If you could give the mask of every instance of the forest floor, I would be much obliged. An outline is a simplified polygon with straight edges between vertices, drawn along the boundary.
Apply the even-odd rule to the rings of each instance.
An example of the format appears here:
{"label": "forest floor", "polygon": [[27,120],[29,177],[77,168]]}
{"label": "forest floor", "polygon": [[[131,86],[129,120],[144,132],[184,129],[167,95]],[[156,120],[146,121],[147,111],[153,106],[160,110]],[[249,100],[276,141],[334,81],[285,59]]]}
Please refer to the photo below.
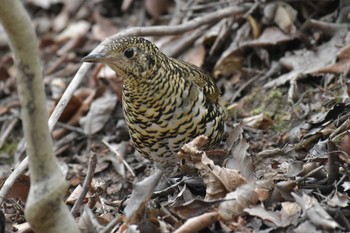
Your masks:
{"label": "forest floor", "polygon": [[[24,4],[30,15],[38,37],[43,69],[48,111],[52,111],[81,65],[81,59],[88,54],[104,39],[117,33],[134,34],[145,37],[153,42],[167,55],[190,62],[209,72],[222,92],[222,98],[229,110],[226,125],[227,137],[218,150],[203,152],[198,147],[198,139],[182,150],[181,173],[166,180],[172,187],[159,190],[136,210],[138,214],[131,219],[125,219],[124,209],[135,182],[143,180],[154,172],[153,164],[142,157],[130,144],[128,130],[122,114],[122,79],[109,69],[101,65],[95,65],[88,73],[64,111],[53,132],[54,151],[70,185],[65,202],[71,208],[81,192],[88,166],[93,166],[93,180],[83,204],[92,211],[81,208],[75,217],[83,232],[99,232],[110,223],[108,232],[124,232],[132,229],[137,232],[350,232],[350,210],[349,206],[350,182],[350,108],[349,93],[350,41],[349,26],[350,4],[345,1],[254,1],[202,0],[190,1],[174,0],[117,1],[109,0],[77,1],[53,0],[24,0]],[[16,86],[16,68],[4,31],[0,28],[0,125],[0,177],[3,182],[26,155],[21,124],[20,107]],[[24,220],[24,209],[30,184],[28,171],[16,182],[1,209],[6,216],[7,232],[31,232],[29,224]],[[223,156],[215,165],[210,155]],[[97,164],[88,163],[92,155],[97,158]]]}

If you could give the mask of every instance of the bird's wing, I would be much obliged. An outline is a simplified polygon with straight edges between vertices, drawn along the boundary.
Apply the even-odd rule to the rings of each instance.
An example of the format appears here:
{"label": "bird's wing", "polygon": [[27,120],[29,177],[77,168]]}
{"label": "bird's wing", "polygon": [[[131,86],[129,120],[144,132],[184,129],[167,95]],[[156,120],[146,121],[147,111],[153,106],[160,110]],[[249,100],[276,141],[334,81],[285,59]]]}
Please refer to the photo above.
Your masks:
{"label": "bird's wing", "polygon": [[221,92],[219,88],[218,88],[209,74],[203,70],[192,64],[184,61],[178,61],[181,63],[186,66],[188,66],[191,74],[186,77],[187,79],[197,85],[198,87],[202,89],[206,96],[209,101],[214,103],[217,102],[221,94]]}

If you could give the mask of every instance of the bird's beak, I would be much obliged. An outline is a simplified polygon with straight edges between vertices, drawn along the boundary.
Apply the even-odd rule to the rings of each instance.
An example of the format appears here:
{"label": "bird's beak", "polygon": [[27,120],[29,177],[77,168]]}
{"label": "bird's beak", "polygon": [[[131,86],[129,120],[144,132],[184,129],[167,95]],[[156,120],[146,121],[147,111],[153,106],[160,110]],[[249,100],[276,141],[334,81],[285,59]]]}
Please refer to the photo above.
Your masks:
{"label": "bird's beak", "polygon": [[107,58],[105,54],[101,53],[97,53],[95,54],[91,54],[81,59],[83,60],[80,61],[84,62],[97,63],[103,63]]}

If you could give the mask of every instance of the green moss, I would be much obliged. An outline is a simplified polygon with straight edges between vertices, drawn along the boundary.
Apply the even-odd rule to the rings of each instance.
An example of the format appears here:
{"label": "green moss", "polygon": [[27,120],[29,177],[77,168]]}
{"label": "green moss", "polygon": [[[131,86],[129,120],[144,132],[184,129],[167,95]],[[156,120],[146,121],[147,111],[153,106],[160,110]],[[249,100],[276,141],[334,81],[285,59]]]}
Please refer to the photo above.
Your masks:
{"label": "green moss", "polygon": [[281,92],[282,91],[276,88],[275,88],[273,89],[272,90],[268,92],[267,99],[270,100],[277,99],[275,98],[280,99],[283,95],[283,93]]}
{"label": "green moss", "polygon": [[273,119],[273,124],[272,129],[277,132],[282,132],[287,130],[290,123],[290,107],[286,99],[286,94],[284,94],[286,90],[278,88],[274,88],[265,93],[264,90],[256,91],[254,95],[250,96],[254,101],[253,107],[250,113],[252,116],[257,115],[263,113]]}
{"label": "green moss", "polygon": [[4,143],[2,147],[0,149],[0,161],[7,163],[12,163],[13,157],[13,156],[15,153],[18,143],[19,142],[14,142],[10,143]]}
{"label": "green moss", "polygon": [[251,115],[257,115],[263,112],[264,112],[264,107],[259,106],[259,107],[256,108],[252,110],[251,110],[250,114],[251,112]]}

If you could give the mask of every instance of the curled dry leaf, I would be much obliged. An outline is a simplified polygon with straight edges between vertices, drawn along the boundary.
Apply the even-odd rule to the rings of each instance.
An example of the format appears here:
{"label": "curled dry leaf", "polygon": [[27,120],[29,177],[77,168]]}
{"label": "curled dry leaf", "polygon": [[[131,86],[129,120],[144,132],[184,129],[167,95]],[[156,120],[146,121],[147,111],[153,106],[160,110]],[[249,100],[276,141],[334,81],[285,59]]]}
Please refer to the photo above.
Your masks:
{"label": "curled dry leaf", "polygon": [[[232,191],[242,184],[246,183],[246,179],[241,175],[239,171],[231,169],[225,168],[215,165],[213,161],[207,157],[206,153],[198,149],[207,142],[207,138],[204,136],[199,136],[189,143],[185,144],[182,148],[178,154],[179,158],[189,162],[190,163],[194,163],[194,167],[198,170],[202,177],[207,188],[205,200],[212,200],[224,197],[227,193]],[[182,166],[186,165],[186,163],[183,165]]]}
{"label": "curled dry leaf", "polygon": [[275,1],[268,4],[264,7],[262,20],[263,24],[269,24],[267,25],[274,23],[282,30],[287,33],[294,33],[296,30],[294,23],[297,18],[297,11],[293,9],[290,5],[284,2],[280,1]]}
{"label": "curled dry leaf", "polygon": [[16,229],[14,230],[19,233],[28,232],[32,232],[32,229],[29,223],[30,222],[25,222],[23,223],[17,224],[13,224],[12,227],[12,229]]}
{"label": "curled dry leaf", "polygon": [[239,76],[242,72],[244,56],[241,51],[240,52],[236,46],[232,46],[232,52],[228,50],[231,48],[231,47],[223,53],[222,58],[217,62],[214,70],[213,75],[216,79],[222,76],[228,77],[233,76]]}
{"label": "curled dry leaf", "polygon": [[125,216],[131,222],[138,222],[138,218],[143,214],[141,214],[147,202],[151,197],[158,183],[163,175],[163,171],[159,169],[156,169],[154,173],[150,176],[141,181],[134,184],[133,187],[134,189],[130,198],[128,201],[127,205],[124,210]]}
{"label": "curled dry leaf", "polygon": [[258,22],[255,18],[250,15],[247,18],[248,21],[251,27],[252,32],[253,36],[254,39],[258,38],[260,36],[261,32],[261,26],[260,22]]}
{"label": "curled dry leaf", "polygon": [[[71,117],[73,117],[77,110],[82,105],[83,99],[80,98],[80,96],[74,95],[73,95],[71,99],[69,101],[66,107],[61,115],[59,119],[59,121],[64,123],[68,122]],[[55,106],[59,103],[58,102],[57,100],[54,106],[50,110],[49,114],[52,114],[53,111]]]}
{"label": "curled dry leaf", "polygon": [[[87,207],[86,207],[79,218],[78,223],[79,229],[83,232],[87,232],[96,231],[96,228],[99,227],[95,225],[95,223],[92,211]],[[95,230],[92,230],[93,229]]]}
{"label": "curled dry leaf", "polygon": [[190,162],[196,164],[196,163],[201,161],[201,156],[203,152],[204,151],[199,150],[199,148],[207,143],[208,139],[206,136],[202,135],[200,135],[190,142],[185,144],[178,153],[179,160],[180,159],[182,159],[188,162]]}
{"label": "curled dry leaf", "polygon": [[294,191],[296,189],[297,185],[298,184],[294,181],[280,181],[275,184],[275,188],[274,188],[268,201],[268,204],[272,204],[274,202],[281,202],[287,200],[292,200],[290,193]]}
{"label": "curled dry leaf", "polygon": [[233,191],[242,184],[246,183],[246,179],[241,175],[239,171],[220,167],[214,164],[214,162],[207,157],[205,153],[203,153],[201,162],[196,166],[203,178],[204,182],[207,186],[206,191],[206,195],[205,200],[213,200],[218,199],[225,196],[229,192]]}
{"label": "curled dry leaf", "polygon": [[314,225],[321,228],[325,230],[329,230],[334,229],[341,226],[335,221],[333,219],[324,209],[317,200],[316,198],[308,196],[307,194],[303,194],[303,196],[301,197],[295,193],[291,193],[297,203],[302,209],[304,213]]}
{"label": "curled dry leaf", "polygon": [[227,201],[220,204],[218,211],[222,219],[226,221],[230,221],[234,218],[244,214],[244,209],[250,206],[255,204],[259,201],[265,200],[266,196],[266,192],[261,190],[271,191],[274,187],[274,182],[271,180],[263,180],[249,183],[240,186],[233,192],[227,194],[225,198]]}
{"label": "curled dry leaf", "polygon": [[254,207],[243,209],[252,216],[256,216],[266,221],[267,225],[271,225],[271,223],[276,227],[286,227],[292,224],[297,222],[299,215],[301,211],[299,206],[295,203],[281,203],[284,204],[284,205],[280,211],[269,211],[267,210],[263,207],[259,205],[253,206]]}
{"label": "curled dry leaf", "polygon": [[252,159],[248,151],[249,145],[244,137],[242,128],[240,125],[236,125],[229,133],[229,136],[227,140],[227,148],[229,151],[229,155],[225,163],[225,167],[229,169],[234,169],[240,171],[243,176],[247,179],[254,179],[253,173],[254,171],[254,167]]}
{"label": "curled dry leaf", "polygon": [[280,29],[287,33],[294,33],[296,32],[296,28],[294,24],[295,21],[297,16],[297,11],[294,10],[290,5],[285,3],[280,3],[282,4],[279,4],[275,13],[274,20],[274,22],[278,25]]}
{"label": "curled dry leaf", "polygon": [[216,206],[222,202],[222,200],[208,201],[207,201],[200,199],[194,199],[190,201],[183,204],[172,207],[172,211],[176,213],[176,215],[180,217],[181,218],[186,219],[203,214],[204,213]]}
{"label": "curled dry leaf", "polygon": [[216,212],[208,212],[210,213],[206,213],[199,216],[188,219],[182,226],[177,229],[174,233],[183,233],[198,232],[203,229],[211,225],[216,222],[218,217],[218,213]]}
{"label": "curled dry leaf", "polygon": [[281,31],[281,30],[276,27],[267,27],[262,33],[259,38],[247,42],[243,44],[243,46],[248,47],[259,47],[275,45],[279,45],[283,43],[289,42],[295,39],[296,37],[292,35],[287,35]]}

